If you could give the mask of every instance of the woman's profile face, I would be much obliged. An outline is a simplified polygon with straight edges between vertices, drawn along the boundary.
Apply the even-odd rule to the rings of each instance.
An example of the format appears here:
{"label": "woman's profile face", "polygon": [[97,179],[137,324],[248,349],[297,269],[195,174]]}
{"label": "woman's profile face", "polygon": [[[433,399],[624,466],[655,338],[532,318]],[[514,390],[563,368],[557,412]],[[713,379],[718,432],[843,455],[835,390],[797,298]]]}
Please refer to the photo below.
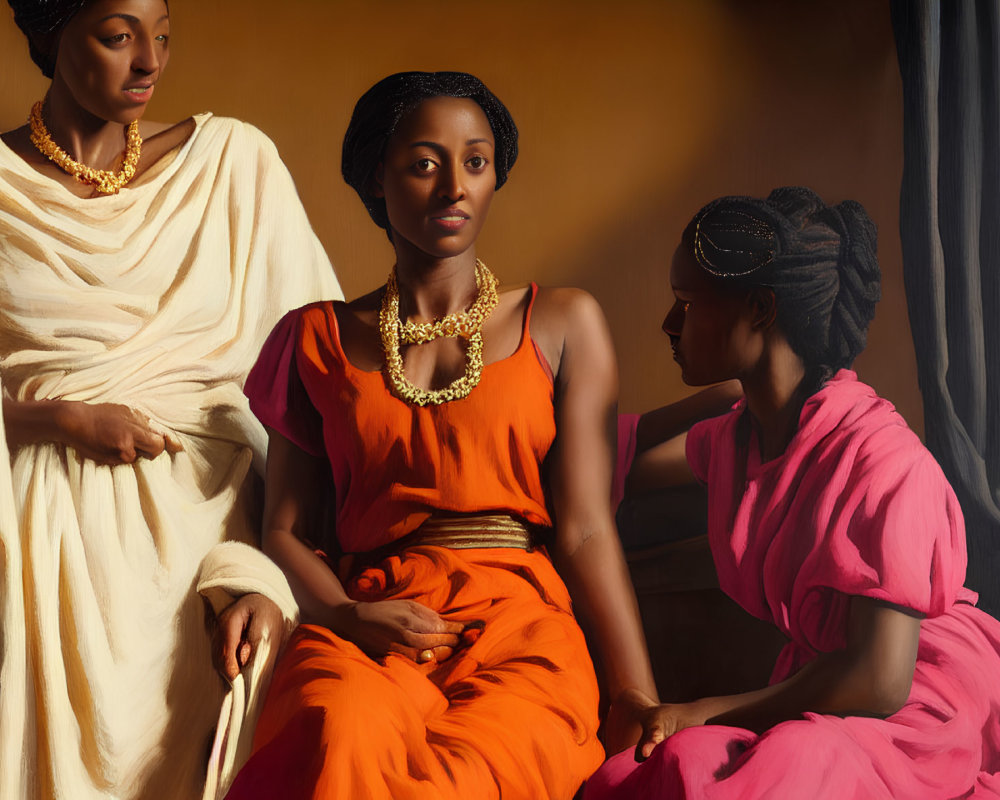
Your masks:
{"label": "woman's profile face", "polygon": [[397,248],[405,241],[420,251],[436,258],[447,258],[461,254],[473,245],[485,221],[495,191],[494,138],[488,120],[479,105],[471,99],[441,96],[425,100],[406,115],[387,143],[384,157],[376,175],[376,196],[384,197],[394,243]]}
{"label": "woman's profile face", "polygon": [[90,0],[66,25],[60,33],[53,82],[53,90],[66,90],[83,110],[102,120],[124,123],[140,118],[169,59],[169,16],[165,0]]}
{"label": "woman's profile face", "polygon": [[675,252],[670,271],[670,283],[676,300],[665,317],[662,327],[670,339],[674,357],[682,371],[682,379],[689,385],[700,386],[746,376],[760,357],[764,341],[753,323],[753,308],[748,293],[724,290],[700,268],[688,248],[681,244]]}

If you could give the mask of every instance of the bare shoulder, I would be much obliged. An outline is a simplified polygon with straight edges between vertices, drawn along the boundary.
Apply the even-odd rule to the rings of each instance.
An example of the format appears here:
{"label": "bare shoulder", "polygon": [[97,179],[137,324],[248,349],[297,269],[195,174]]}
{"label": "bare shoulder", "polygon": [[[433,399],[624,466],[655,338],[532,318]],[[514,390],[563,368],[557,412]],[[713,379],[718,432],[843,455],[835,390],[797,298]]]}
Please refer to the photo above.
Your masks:
{"label": "bare shoulder", "polygon": [[385,289],[384,284],[366,294],[345,302],[338,302],[334,305],[338,308],[338,313],[350,314],[362,319],[370,319],[373,314],[376,319],[381,306],[382,299]]}
{"label": "bare shoulder", "polygon": [[579,288],[560,287],[556,288],[540,288],[536,298],[533,316],[533,330],[546,331],[554,335],[558,334],[564,337],[584,334],[589,331],[595,333],[604,331],[607,326],[603,310],[597,300],[588,292]]}
{"label": "bare shoulder", "polygon": [[379,312],[384,286],[348,302],[334,301],[333,306],[337,321],[341,345],[350,362],[358,368],[367,371],[376,371],[381,368],[384,356],[381,347],[381,341],[378,331]]}
{"label": "bare shoulder", "polygon": [[31,162],[37,159],[42,163],[45,159],[32,144],[30,138],[30,128],[26,125],[22,126],[3,133],[0,137],[5,145],[13,152],[26,161]]}
{"label": "bare shoulder", "polygon": [[140,120],[139,127],[142,138],[146,141],[173,131],[183,130],[183,129],[194,126],[194,122],[193,118],[189,117],[177,123],[155,122],[157,121]]}
{"label": "bare shoulder", "polygon": [[589,292],[578,288],[561,287],[557,288],[540,288],[536,297],[531,324],[532,336],[549,360],[554,372],[558,375],[567,353],[579,354],[582,359],[598,356],[610,348],[610,336],[606,320],[600,304]]}
{"label": "bare shoulder", "polygon": [[140,134],[143,140],[142,159],[140,163],[140,172],[152,166],[169,153],[182,146],[194,133],[196,129],[196,124],[193,118],[189,117],[182,121],[175,124],[140,121]]}
{"label": "bare shoulder", "polygon": [[530,288],[526,285],[515,285],[510,287],[506,286],[499,292],[498,303],[490,318],[492,321],[491,326],[496,327],[496,320],[501,320],[503,325],[512,324],[517,330],[518,338],[520,338],[521,321],[530,298]]}
{"label": "bare shoulder", "polygon": [[572,314],[600,312],[600,307],[593,295],[582,289],[571,287],[539,287],[535,306],[542,313]]}

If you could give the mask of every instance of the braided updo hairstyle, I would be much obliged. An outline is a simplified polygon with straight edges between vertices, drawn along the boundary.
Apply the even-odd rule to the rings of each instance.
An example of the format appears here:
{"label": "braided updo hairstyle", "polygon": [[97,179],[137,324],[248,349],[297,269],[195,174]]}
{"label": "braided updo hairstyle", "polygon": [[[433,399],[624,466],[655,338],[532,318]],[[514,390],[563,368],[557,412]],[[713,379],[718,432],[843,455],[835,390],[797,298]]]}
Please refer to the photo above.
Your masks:
{"label": "braided updo hairstyle", "polygon": [[784,187],[773,190],[766,199],[738,196],[723,197],[706,205],[687,226],[682,241],[698,263],[717,283],[737,289],[772,288],[776,299],[776,322],[795,352],[801,357],[816,389],[838,369],[849,367],[866,345],[867,330],[880,296],[880,271],[876,255],[877,229],[861,205],[851,200],[828,207],[812,190],[800,187]]}
{"label": "braided updo hairstyle", "polygon": [[13,10],[15,22],[27,38],[31,58],[47,78],[52,79],[55,65],[54,36],[85,4],[87,0],[7,0]]}
{"label": "braided updo hairstyle", "polygon": [[376,170],[384,155],[387,142],[405,116],[423,101],[440,96],[471,99],[479,105],[489,122],[495,143],[494,162],[497,190],[504,184],[518,154],[518,132],[512,117],[502,102],[475,76],[460,72],[413,72],[395,73],[377,82],[357,102],[345,135],[342,150],[342,174],[346,182],[357,192],[374,222],[388,232],[389,225],[384,198],[375,197],[374,191]]}

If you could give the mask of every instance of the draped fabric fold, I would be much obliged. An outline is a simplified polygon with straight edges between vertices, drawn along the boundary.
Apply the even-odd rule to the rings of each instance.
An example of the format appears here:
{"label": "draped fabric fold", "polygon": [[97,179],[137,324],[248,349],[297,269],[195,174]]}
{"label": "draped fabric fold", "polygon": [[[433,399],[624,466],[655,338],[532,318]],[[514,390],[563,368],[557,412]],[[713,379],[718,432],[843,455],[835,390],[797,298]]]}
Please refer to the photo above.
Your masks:
{"label": "draped fabric fold", "polygon": [[[212,666],[203,603],[195,589],[200,563],[223,540],[253,543],[261,507],[251,464],[263,461],[265,436],[242,395],[242,383],[269,329],[287,309],[318,298],[341,296],[335,277],[272,143],[251,125],[200,114],[192,137],[115,196],[80,199],[0,145],[0,369],[5,397],[21,400],[60,399],[131,406],[174,434],[184,450],[119,466],[100,466],[58,443],[24,446],[11,453],[9,483],[19,523],[0,526],[4,576],[0,591],[0,630],[3,634],[0,692],[0,797],[186,799],[201,796],[212,741],[235,747],[240,733],[215,737],[226,688]],[[286,584],[271,582],[288,615],[295,616]],[[216,586],[238,595],[240,580]],[[249,566],[266,558],[247,549]],[[259,687],[261,674],[242,676]]]}
{"label": "draped fabric fold", "polygon": [[905,704],[887,717],[803,712],[760,732],[715,723],[689,727],[666,738],[641,765],[629,750],[612,757],[588,783],[584,800],[658,800],[683,797],[704,800],[807,798],[811,800],[882,800],[886,798],[950,800],[1000,797],[1000,622],[975,607],[976,596],[963,586],[966,563],[964,526],[957,500],[936,462],[891,405],[849,371],[841,370],[804,404],[796,433],[782,454],[764,462],[743,401],[728,414],[696,424],[687,435],[687,457],[693,471],[708,487],[708,535],[721,589],[753,616],[773,623],[788,640],[772,671],[771,685],[790,681],[782,692],[786,698],[799,672],[847,646],[853,598],[864,597],[912,611],[922,618],[912,680]]}
{"label": "draped fabric fold", "polygon": [[924,408],[927,445],[942,466],[961,503],[968,528],[969,585],[980,593],[980,607],[1000,615],[1000,224],[1000,37],[1000,22],[995,0],[943,3],[932,0],[892,0],[891,9],[904,90],[904,169],[901,196],[901,229],[906,290]]}

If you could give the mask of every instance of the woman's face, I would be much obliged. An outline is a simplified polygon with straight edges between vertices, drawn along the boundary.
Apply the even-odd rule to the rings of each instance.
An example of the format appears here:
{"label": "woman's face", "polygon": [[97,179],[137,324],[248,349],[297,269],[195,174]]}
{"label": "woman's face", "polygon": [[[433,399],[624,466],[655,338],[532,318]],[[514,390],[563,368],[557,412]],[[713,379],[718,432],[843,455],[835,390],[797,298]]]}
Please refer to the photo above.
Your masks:
{"label": "woman's face", "polygon": [[141,117],[168,60],[169,16],[165,0],[91,0],[66,25],[60,34],[52,88],[65,89],[81,108],[100,119],[124,124]]}
{"label": "woman's face", "polygon": [[407,114],[387,143],[385,154],[376,175],[376,195],[384,198],[394,243],[397,248],[406,243],[435,258],[447,258],[461,254],[473,245],[484,223],[495,191],[494,138],[487,118],[477,103],[471,99],[442,96],[426,100]]}
{"label": "woman's face", "polygon": [[682,245],[674,252],[669,279],[676,300],[664,320],[662,327],[670,339],[675,359],[681,367],[683,380],[690,386],[706,385],[734,378],[745,378],[760,359],[764,343],[760,326],[754,324],[755,308],[747,292],[730,292],[720,287],[700,268],[687,248]]}

